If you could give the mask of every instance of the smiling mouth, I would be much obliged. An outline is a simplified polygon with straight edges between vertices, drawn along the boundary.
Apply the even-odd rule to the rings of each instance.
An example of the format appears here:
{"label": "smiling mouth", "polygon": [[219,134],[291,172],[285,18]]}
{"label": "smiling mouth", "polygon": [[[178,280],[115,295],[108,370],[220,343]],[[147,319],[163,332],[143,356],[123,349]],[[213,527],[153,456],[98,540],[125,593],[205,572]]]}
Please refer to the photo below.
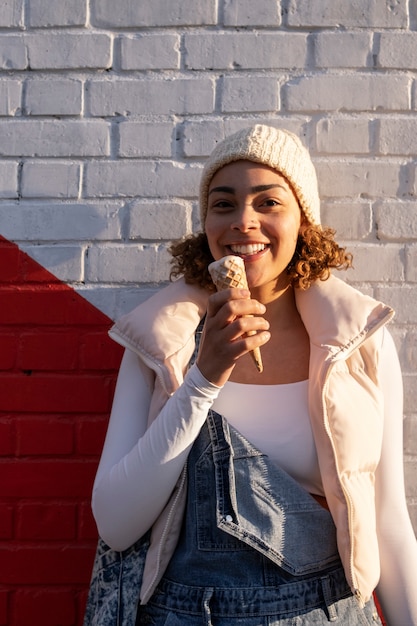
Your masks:
{"label": "smiling mouth", "polygon": [[266,244],[255,243],[253,244],[241,244],[239,245],[235,244],[229,246],[230,250],[235,254],[239,256],[246,256],[258,254],[264,250],[268,247]]}

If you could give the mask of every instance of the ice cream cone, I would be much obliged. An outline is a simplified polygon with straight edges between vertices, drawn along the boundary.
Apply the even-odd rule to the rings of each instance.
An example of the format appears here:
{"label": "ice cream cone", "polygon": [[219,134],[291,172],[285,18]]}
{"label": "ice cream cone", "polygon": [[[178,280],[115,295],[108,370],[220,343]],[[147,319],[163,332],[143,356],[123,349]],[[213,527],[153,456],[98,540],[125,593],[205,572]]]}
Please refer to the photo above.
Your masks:
{"label": "ice cream cone", "polygon": [[[228,255],[217,261],[212,262],[208,267],[212,279],[218,291],[231,287],[238,288],[248,289],[248,286],[243,258],[231,255]],[[259,373],[263,372],[263,365],[259,346],[250,352]],[[249,335],[257,334],[253,330]]]}

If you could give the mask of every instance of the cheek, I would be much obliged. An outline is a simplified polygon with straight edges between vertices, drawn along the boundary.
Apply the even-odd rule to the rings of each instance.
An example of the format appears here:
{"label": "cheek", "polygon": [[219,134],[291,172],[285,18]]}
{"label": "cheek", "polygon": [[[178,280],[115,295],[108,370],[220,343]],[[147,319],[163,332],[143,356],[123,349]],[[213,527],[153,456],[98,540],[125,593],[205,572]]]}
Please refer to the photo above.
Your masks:
{"label": "cheek", "polygon": [[209,248],[211,253],[214,258],[218,257],[218,253],[216,256],[216,250],[218,247],[218,238],[220,231],[219,225],[214,222],[210,217],[207,217],[204,227],[204,231],[207,237]]}

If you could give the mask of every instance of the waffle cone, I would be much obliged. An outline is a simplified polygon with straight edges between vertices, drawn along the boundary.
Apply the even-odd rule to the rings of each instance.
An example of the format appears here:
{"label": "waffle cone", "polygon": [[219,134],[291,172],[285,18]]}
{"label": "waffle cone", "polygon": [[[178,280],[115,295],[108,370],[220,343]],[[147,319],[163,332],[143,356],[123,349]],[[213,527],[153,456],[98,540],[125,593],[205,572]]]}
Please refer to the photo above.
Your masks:
{"label": "waffle cone", "polygon": [[[217,261],[212,262],[208,267],[212,279],[218,291],[228,288],[237,288],[248,289],[248,286],[243,258],[231,255],[228,255]],[[259,347],[250,352],[259,373],[263,372],[263,365]],[[254,330],[251,334],[257,334]]]}

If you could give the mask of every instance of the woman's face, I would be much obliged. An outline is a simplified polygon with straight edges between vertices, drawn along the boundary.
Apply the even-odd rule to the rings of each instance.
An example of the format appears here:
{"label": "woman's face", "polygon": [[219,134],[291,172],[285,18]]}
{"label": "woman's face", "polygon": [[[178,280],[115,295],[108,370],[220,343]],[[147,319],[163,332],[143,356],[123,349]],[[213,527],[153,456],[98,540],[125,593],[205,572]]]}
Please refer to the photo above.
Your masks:
{"label": "woman's face", "polygon": [[205,228],[211,253],[216,261],[226,255],[236,255],[244,258],[249,287],[255,296],[255,290],[271,290],[271,293],[288,284],[286,269],[293,256],[302,220],[302,215],[296,198],[287,180],[276,171],[267,166],[247,161],[236,161],[225,166],[216,172],[209,185],[208,206]]}

